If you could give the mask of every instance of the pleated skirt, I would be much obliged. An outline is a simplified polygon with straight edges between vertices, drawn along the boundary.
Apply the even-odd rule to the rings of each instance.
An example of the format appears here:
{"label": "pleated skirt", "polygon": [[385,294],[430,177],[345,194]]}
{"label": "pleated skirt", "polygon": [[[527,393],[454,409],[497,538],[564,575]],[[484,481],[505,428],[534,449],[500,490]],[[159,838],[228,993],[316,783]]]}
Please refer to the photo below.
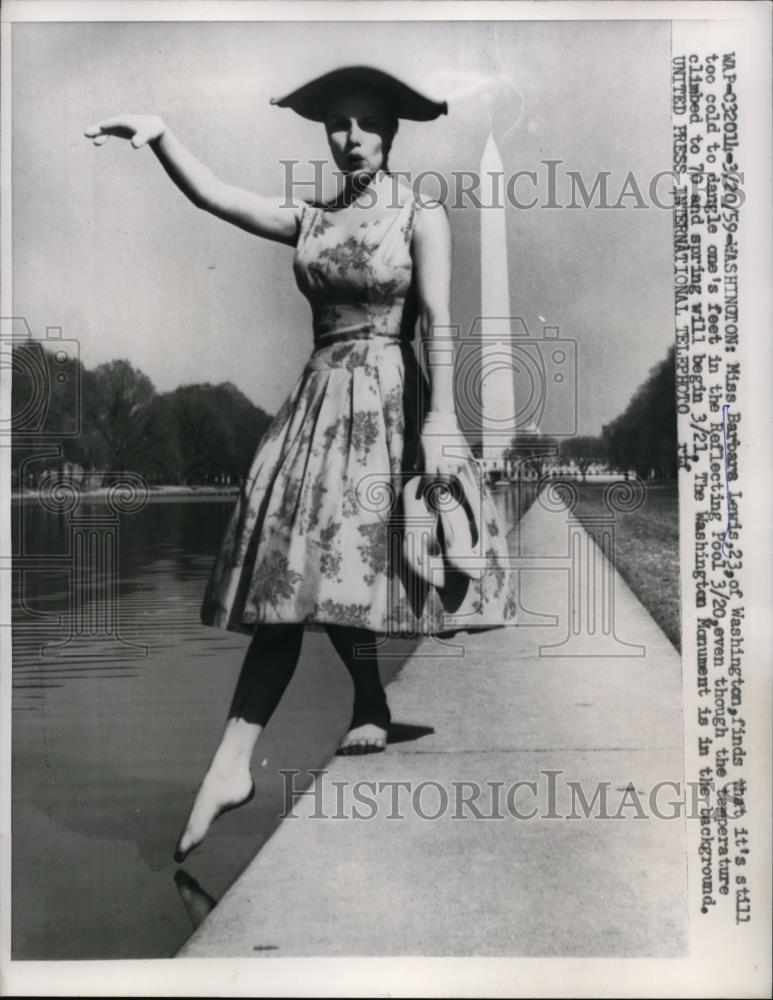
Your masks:
{"label": "pleated skirt", "polygon": [[430,388],[409,344],[385,336],[329,343],[313,352],[297,382],[261,440],[237,500],[207,584],[201,608],[201,623],[250,635],[257,624],[302,623],[311,627],[330,623],[365,628],[375,633],[406,636],[439,635],[516,624],[516,573],[507,566],[506,531],[472,454],[464,443],[464,471],[475,483],[478,529],[476,549],[484,567],[480,581],[450,570],[441,589],[417,577],[403,556],[401,490],[407,479],[421,471],[419,437]]}

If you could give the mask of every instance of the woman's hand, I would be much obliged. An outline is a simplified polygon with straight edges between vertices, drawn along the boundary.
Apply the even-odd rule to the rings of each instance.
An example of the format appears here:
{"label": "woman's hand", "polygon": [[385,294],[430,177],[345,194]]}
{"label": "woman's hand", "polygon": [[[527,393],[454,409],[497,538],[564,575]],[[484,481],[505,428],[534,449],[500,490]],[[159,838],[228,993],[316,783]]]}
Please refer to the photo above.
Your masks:
{"label": "woman's hand", "polygon": [[457,474],[465,465],[466,439],[459,427],[455,414],[451,412],[430,412],[425,419],[420,438],[423,456],[423,474],[430,478],[446,479]]}
{"label": "woman's hand", "polygon": [[212,214],[253,234],[294,246],[298,236],[300,219],[304,204],[300,199],[262,196],[221,181],[187,149],[158,116],[148,115],[122,114],[89,126],[83,133],[97,145],[102,145],[111,135],[130,140],[135,149],[149,143],[153,152],[173,182],[195,206]]}
{"label": "woman's hand", "polygon": [[111,135],[124,139],[129,139],[134,148],[139,148],[146,143],[159,138],[164,132],[166,128],[165,124],[160,117],[153,115],[122,114],[89,126],[84,132],[85,136],[93,140],[94,145],[99,146],[104,144]]}

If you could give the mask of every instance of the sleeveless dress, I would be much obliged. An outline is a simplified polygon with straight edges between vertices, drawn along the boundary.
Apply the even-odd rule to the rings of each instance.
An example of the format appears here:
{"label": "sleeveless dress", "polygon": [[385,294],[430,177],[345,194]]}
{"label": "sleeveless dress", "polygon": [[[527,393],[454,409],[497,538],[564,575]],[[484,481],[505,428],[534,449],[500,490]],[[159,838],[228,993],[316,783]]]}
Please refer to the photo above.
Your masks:
{"label": "sleeveless dress", "polygon": [[415,575],[401,554],[401,488],[409,477],[421,471],[419,438],[430,386],[411,347],[418,313],[410,241],[420,206],[410,189],[400,184],[398,204],[386,218],[337,223],[335,211],[323,205],[304,204],[293,264],[297,284],[312,306],[313,350],[299,379],[262,438],[237,501],[207,585],[201,609],[202,624],[250,634],[261,623],[303,623],[312,627],[333,623],[394,635],[447,635],[516,623],[516,573],[508,568],[505,528],[470,450],[463,444],[465,471],[474,484],[480,524],[475,552],[486,562],[480,581],[450,571],[441,590]]}

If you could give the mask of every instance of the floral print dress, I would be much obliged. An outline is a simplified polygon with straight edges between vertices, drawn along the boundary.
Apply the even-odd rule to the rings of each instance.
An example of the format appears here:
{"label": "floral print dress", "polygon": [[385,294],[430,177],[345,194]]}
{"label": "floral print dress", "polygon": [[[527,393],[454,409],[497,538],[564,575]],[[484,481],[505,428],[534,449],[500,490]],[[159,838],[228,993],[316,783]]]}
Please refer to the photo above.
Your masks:
{"label": "floral print dress", "polygon": [[306,204],[302,210],[293,267],[298,285],[312,306],[313,350],[299,379],[261,440],[236,504],[207,585],[201,611],[202,623],[248,634],[260,623],[339,624],[366,628],[374,632],[401,635],[447,634],[514,623],[516,615],[515,573],[507,568],[506,533],[472,454],[467,448],[465,472],[480,500],[476,551],[486,566],[479,580],[448,571],[441,590],[416,576],[402,555],[401,488],[410,476],[421,471],[419,437],[430,387],[411,346],[418,312],[410,244],[417,212],[423,210],[408,187],[400,185],[401,199],[385,218],[339,223],[330,207]]}

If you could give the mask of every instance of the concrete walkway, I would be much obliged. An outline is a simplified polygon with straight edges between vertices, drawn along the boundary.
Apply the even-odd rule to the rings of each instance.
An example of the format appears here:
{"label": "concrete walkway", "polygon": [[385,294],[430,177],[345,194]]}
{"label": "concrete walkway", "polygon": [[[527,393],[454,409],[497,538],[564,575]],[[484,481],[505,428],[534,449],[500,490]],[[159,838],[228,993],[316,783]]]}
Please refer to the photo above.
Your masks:
{"label": "concrete walkway", "polygon": [[[659,628],[603,557],[571,515],[535,503],[510,538],[511,550],[524,566],[521,626],[456,638],[449,648],[427,639],[389,689],[396,739],[381,756],[336,757],[294,808],[262,850],[180,952],[185,957],[395,955],[457,956],[674,957],[684,954],[687,942],[685,819],[658,819],[649,808],[649,795],[656,783],[683,781],[680,658]],[[606,811],[597,800],[585,819],[579,797],[572,801],[572,780],[590,803],[601,782],[607,793]],[[615,596],[614,634],[604,635],[600,602]],[[662,816],[675,796],[667,785],[657,799]],[[562,645],[574,623],[574,647]],[[554,655],[582,649],[584,656]],[[357,782],[385,782],[358,788]],[[593,589],[599,601],[587,602]]]}

